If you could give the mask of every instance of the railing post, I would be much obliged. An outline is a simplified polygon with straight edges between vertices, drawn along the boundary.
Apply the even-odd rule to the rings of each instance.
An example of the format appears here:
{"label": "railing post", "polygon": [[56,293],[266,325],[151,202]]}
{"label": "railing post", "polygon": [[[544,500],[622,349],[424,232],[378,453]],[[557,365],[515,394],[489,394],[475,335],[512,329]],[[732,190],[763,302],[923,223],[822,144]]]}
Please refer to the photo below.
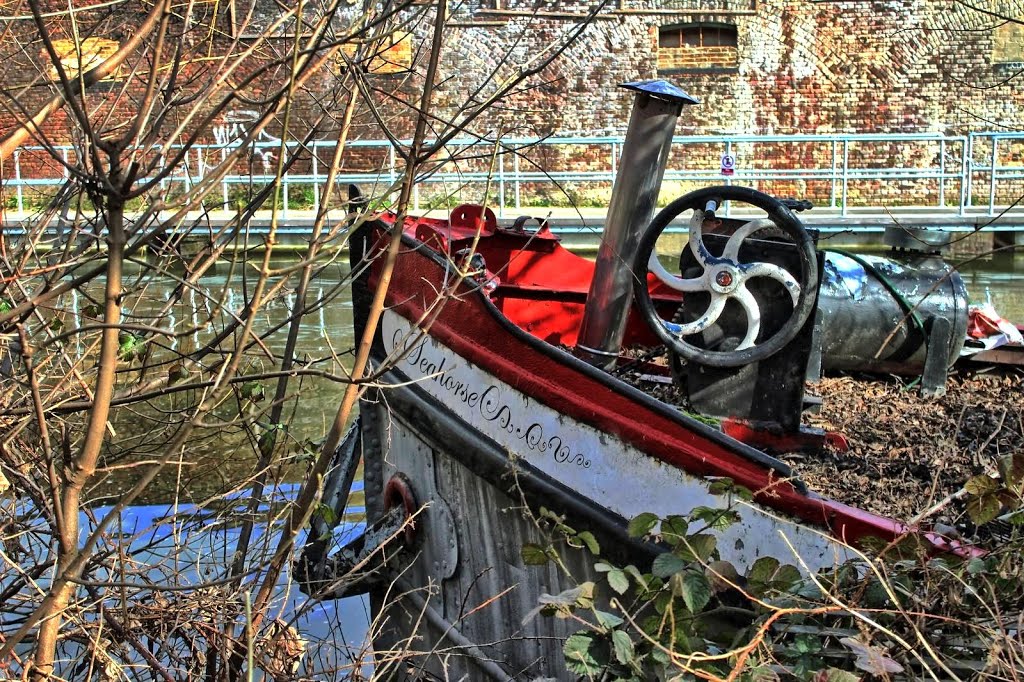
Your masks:
{"label": "railing post", "polygon": [[317,149],[317,141],[313,141],[311,146],[312,154],[311,164],[313,193],[313,202],[314,216],[319,216],[320,210],[320,188],[319,163]]}
{"label": "railing post", "polygon": [[[229,211],[231,208],[229,204],[229,182],[228,177],[231,173],[231,169],[225,169],[225,172],[221,176],[222,210]],[[225,164],[228,155],[226,146],[222,143],[220,146],[221,164]]]}
{"label": "railing post", "polygon": [[[725,154],[732,156],[732,140],[728,138],[725,142]],[[730,217],[731,213],[731,202],[726,202],[725,211],[725,217]],[[732,182],[732,176],[725,176],[725,186],[731,186]]]}
{"label": "railing post", "polygon": [[848,209],[848,195],[849,173],[849,138],[843,138],[843,156],[842,179],[842,199],[841,216],[846,218]]}
{"label": "railing post", "polygon": [[20,164],[21,149],[16,149],[14,153],[15,174],[16,188],[16,197],[17,209],[19,213],[24,213],[24,204],[22,180]]}
{"label": "railing post", "polygon": [[945,209],[945,167],[946,145],[945,137],[940,140],[939,155],[940,159],[939,170],[940,174],[939,183],[938,204],[940,209]]}
{"label": "railing post", "polygon": [[[280,186],[282,193],[282,207],[281,216],[283,220],[288,220],[289,216],[289,184],[287,174],[280,178]],[[287,159],[290,152],[287,142],[285,142],[283,151],[278,153],[284,153]],[[272,184],[277,179],[276,176],[271,179]]]}
{"label": "railing post", "polygon": [[837,171],[838,161],[838,152],[837,141],[834,137],[831,142],[831,167],[830,190],[830,208],[834,210],[837,206],[837,183],[838,175]]}
{"label": "railing post", "polygon": [[962,152],[961,169],[960,192],[960,204],[959,215],[965,215],[967,207],[969,207],[971,202],[971,155],[973,151],[973,133],[969,133],[968,137],[962,139]]}
{"label": "railing post", "polygon": [[396,170],[396,151],[393,143],[388,146],[389,158],[389,184],[392,189],[397,179]]}
{"label": "railing post", "polygon": [[992,152],[991,150],[990,175],[990,183],[989,196],[988,215],[991,216],[995,215],[996,185],[997,179],[996,175],[997,171],[998,157],[998,143],[999,139],[997,135],[993,134],[991,138]]}
{"label": "railing post", "polygon": [[498,158],[498,218],[504,218],[505,198],[505,186],[504,163],[504,154],[499,151]]}
{"label": "railing post", "polygon": [[513,157],[514,187],[514,200],[517,211],[521,210],[521,190],[520,167],[520,157],[518,153],[515,153]]}

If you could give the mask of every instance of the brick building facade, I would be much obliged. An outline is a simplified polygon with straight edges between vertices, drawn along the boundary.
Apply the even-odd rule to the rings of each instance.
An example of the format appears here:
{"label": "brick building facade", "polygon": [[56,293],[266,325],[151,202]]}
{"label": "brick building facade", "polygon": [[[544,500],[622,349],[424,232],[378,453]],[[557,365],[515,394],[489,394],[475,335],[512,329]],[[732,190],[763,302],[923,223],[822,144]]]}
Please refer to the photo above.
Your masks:
{"label": "brick building facade", "polygon": [[[551,71],[548,85],[531,95],[532,122],[540,132],[586,133],[623,132],[629,99],[614,95],[614,85],[623,81],[657,77],[671,79],[703,102],[688,111],[679,131],[685,134],[770,134],[829,132],[966,132],[970,130],[1024,127],[1024,75],[1024,26],[1000,17],[1024,19],[1024,2],[989,0],[970,4],[951,0],[613,0]],[[490,0],[490,7],[470,11],[452,41],[464,73],[491,66],[503,43],[529,22],[535,29],[528,35],[535,45],[545,45],[586,12],[586,4],[557,3],[557,9],[529,21],[530,1]]]}
{"label": "brick building facade", "polygon": [[[1024,24],[1024,3],[1019,0],[886,0],[607,0],[581,35],[547,68],[473,125],[479,133],[527,136],[550,134],[588,135],[623,134],[631,100],[615,87],[620,82],[657,77],[671,79],[703,102],[685,111],[678,134],[759,134],[877,132],[962,134],[973,130],[1024,129]],[[502,82],[564,40],[586,18],[593,6],[580,2],[554,2],[541,6],[527,0],[475,0],[452,7],[435,101],[439,117],[457,118],[468,99],[483,100]],[[219,50],[240,49],[274,22],[281,10],[273,0],[234,0],[200,5],[207,14],[193,23],[215,27],[208,39],[191,32],[192,55],[205,51],[207,61],[198,58],[182,72],[200,84]],[[395,47],[364,66],[374,87],[415,102],[431,25],[430,8],[415,5],[409,22],[394,29]],[[48,66],[40,42],[31,40],[32,22],[6,20],[4,28],[24,37],[0,47],[7,100],[0,112],[0,129],[8,129],[18,108],[28,112],[48,94],[45,84],[31,79]],[[279,28],[247,67],[251,73],[267,68],[247,86],[246,97],[219,112],[202,134],[203,142],[224,142],[246,127],[262,96],[283,82],[287,65],[275,63],[294,36],[294,21]],[[329,138],[345,96],[338,90],[341,68],[330,68],[308,80],[293,119],[293,138],[313,121],[320,121],[318,137]],[[118,76],[90,91],[90,105],[129,114],[139,99],[137,90],[121,91],[120,83],[147,63],[144,57],[129,62]],[[134,19],[119,14],[80,13],[79,30],[87,26],[97,55],[123,41]],[[380,97],[377,105],[397,136],[409,134],[411,117],[393,98]],[[64,111],[49,119],[43,130],[54,143],[72,143],[77,132]],[[356,115],[355,137],[380,138],[379,118],[364,110]],[[56,39],[70,38],[67,16],[51,20]],[[347,4],[334,32],[339,36],[357,9]],[[352,159],[349,168],[373,168],[381,159]],[[893,149],[891,163],[912,162]],[[269,140],[282,133],[271,126]]]}

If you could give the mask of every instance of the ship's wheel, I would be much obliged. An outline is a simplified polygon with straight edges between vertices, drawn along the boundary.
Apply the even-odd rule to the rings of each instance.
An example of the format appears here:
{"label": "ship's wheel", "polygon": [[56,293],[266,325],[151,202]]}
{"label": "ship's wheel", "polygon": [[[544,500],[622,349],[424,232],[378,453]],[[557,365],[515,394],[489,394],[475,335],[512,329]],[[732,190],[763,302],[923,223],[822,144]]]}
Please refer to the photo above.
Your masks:
{"label": "ship's wheel", "polygon": [[[667,287],[702,303],[701,309],[682,316],[661,317],[648,286],[635,286],[637,302],[652,330],[670,349],[686,360],[713,367],[738,367],[762,360],[785,348],[805,325],[814,307],[818,284],[818,271],[814,242],[792,210],[775,198],[746,187],[721,186],[699,190],[676,199],[656,216],[642,237],[634,269],[637,283],[647,283],[649,273]],[[682,276],[672,275],[658,259],[656,245],[665,228],[686,211],[692,211],[689,221],[688,250],[684,258],[689,264]],[[788,241],[795,252],[795,265],[788,268],[767,260],[747,260],[758,251],[750,238],[757,233],[767,233],[771,239]],[[730,235],[711,235],[722,222],[715,214],[726,200],[732,202],[733,209],[743,202],[763,211],[768,216],[743,222],[728,220],[736,226]],[[728,342],[717,346],[707,343],[705,337],[711,328],[722,323],[728,317],[734,329],[741,319],[740,330]],[[767,320],[763,314],[765,289],[791,301],[788,317],[774,314]],[[717,246],[708,248],[713,240]]]}

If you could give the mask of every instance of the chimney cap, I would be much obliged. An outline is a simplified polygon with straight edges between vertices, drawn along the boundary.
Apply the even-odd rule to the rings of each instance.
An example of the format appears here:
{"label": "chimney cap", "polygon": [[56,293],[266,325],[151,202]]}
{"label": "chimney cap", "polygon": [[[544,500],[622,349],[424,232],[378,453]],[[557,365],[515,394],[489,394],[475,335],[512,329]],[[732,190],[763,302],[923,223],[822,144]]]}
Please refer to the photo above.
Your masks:
{"label": "chimney cap", "polygon": [[677,86],[667,81],[658,79],[654,80],[638,81],[620,84],[620,87],[649,95],[658,99],[681,104],[698,104],[699,100],[693,97]]}

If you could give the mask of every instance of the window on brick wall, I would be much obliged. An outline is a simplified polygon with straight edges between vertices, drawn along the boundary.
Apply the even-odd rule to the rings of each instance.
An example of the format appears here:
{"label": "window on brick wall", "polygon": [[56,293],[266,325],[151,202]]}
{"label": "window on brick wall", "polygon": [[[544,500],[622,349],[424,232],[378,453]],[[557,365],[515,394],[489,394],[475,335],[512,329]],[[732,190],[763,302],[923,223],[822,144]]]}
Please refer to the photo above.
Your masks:
{"label": "window on brick wall", "polygon": [[735,72],[738,66],[738,47],[737,30],[734,25],[721,23],[692,23],[660,27],[658,31],[658,72],[664,74],[692,72],[701,73],[728,73]]}

